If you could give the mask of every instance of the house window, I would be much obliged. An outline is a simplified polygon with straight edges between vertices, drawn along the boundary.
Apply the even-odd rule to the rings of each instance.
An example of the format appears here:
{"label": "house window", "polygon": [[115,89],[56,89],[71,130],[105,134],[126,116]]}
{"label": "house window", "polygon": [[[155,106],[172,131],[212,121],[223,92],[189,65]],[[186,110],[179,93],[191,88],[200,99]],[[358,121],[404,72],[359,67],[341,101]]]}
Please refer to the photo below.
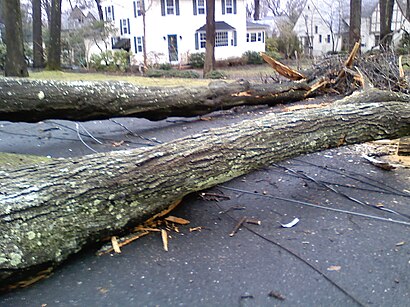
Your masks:
{"label": "house window", "polygon": [[315,34],[318,34],[318,26],[315,26]]}
{"label": "house window", "polygon": [[121,35],[126,34],[130,34],[129,25],[129,19],[121,19],[120,22]]}
{"label": "house window", "polygon": [[138,0],[133,2],[134,10],[134,17],[141,16],[142,14],[142,9],[141,11],[142,5],[141,0]]}
{"label": "house window", "polygon": [[327,36],[327,43],[330,43],[331,42],[331,38],[330,34],[328,35]]}
{"label": "house window", "polygon": [[248,32],[246,35],[246,42],[249,42],[250,40],[250,36]]}
{"label": "house window", "polygon": [[233,0],[225,0],[226,2],[226,14],[232,14],[233,12]]}
{"label": "house window", "polygon": [[205,14],[205,0],[193,0],[194,10],[194,15],[201,15]]}
{"label": "house window", "polygon": [[319,43],[322,43],[322,35],[320,33],[319,38]]}
{"label": "house window", "polygon": [[215,39],[215,47],[226,46],[228,46],[228,32],[224,31],[225,32],[216,32]]}
{"label": "house window", "polygon": [[199,42],[200,48],[205,48],[206,46],[206,33],[202,32],[201,32],[199,36]]}
{"label": "house window", "polygon": [[174,13],[174,0],[165,0],[166,6],[166,11],[167,15],[173,15]]}
{"label": "house window", "polygon": [[256,42],[256,33],[251,33],[250,37],[250,41],[252,42]]}
{"label": "house window", "polygon": [[135,53],[138,53],[143,52],[143,37],[134,37],[134,43]]}
{"label": "house window", "polygon": [[257,35],[258,37],[258,41],[261,42],[262,40],[262,33],[260,32],[259,31]]}
{"label": "house window", "polygon": [[109,6],[105,7],[105,13],[106,21],[111,21],[115,20],[114,15],[114,6]]}

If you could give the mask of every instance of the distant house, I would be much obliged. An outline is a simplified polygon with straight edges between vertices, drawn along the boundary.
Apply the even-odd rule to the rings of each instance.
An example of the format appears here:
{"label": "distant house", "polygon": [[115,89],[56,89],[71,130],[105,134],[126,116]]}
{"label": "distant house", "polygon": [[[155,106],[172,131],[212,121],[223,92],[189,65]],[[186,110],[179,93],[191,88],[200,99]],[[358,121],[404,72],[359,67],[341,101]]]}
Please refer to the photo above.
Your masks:
{"label": "distant house", "polygon": [[62,15],[62,28],[66,30],[77,29],[85,25],[87,25],[97,20],[93,13],[89,10],[88,11],[83,10],[76,5],[71,11],[69,11]]}
{"label": "distant house", "polygon": [[[331,2],[324,0],[308,0],[294,27],[294,31],[298,36],[305,53],[314,56],[319,56],[331,52],[336,52],[346,48],[348,40],[350,6],[350,2],[346,0]],[[378,47],[380,39],[380,9],[378,0],[362,0],[361,31],[361,47],[363,52],[370,50]],[[392,28],[392,40],[393,44],[397,44],[405,31],[410,31],[410,23],[405,17],[406,5],[404,0],[395,0],[393,9]]]}
{"label": "distant house", "polygon": [[[145,18],[146,22],[144,28],[141,7],[142,0],[133,1],[127,0],[106,0],[101,3],[106,21],[111,21],[119,31],[112,39],[111,49],[119,48],[128,50],[133,53],[132,59],[133,63],[143,63],[143,51],[145,47],[150,62],[178,64],[187,64],[190,53],[205,52],[206,35],[205,30],[206,17],[205,0],[145,0],[146,12]],[[264,51],[265,30],[261,25],[253,24],[247,24],[245,0],[216,0],[215,7],[216,32],[215,47],[215,56],[216,60],[239,57],[248,50],[257,51]],[[144,30],[146,46],[144,46]]]}

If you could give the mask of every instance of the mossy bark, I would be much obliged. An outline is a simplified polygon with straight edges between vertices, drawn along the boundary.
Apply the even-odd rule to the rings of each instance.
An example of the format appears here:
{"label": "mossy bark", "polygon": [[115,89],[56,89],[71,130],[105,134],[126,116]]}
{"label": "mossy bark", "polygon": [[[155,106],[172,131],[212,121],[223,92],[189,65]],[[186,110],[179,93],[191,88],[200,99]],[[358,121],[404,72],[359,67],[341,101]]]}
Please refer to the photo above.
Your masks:
{"label": "mossy bark", "polygon": [[0,82],[0,120],[34,122],[49,119],[65,119],[78,121],[116,117],[133,116],[145,118],[152,120],[158,120],[173,116],[181,116],[188,117],[206,114],[212,111],[231,108],[235,106],[250,104],[273,104],[302,100],[308,89],[308,85],[301,83],[275,84],[264,84],[252,85],[245,81],[240,81],[232,83],[221,81],[212,82],[208,87],[175,87],[171,88],[138,86],[123,82],[88,82],[84,81],[72,82],[52,81],[3,78]]}
{"label": "mossy bark", "polygon": [[410,134],[410,106],[407,102],[387,102],[345,103],[322,108],[267,115],[256,120],[249,120],[230,126],[212,130],[148,148],[125,151],[95,154],[77,158],[52,160],[10,170],[0,170],[0,282],[7,283],[18,273],[50,264],[57,264],[79,250],[88,243],[97,241],[124,228],[131,223],[138,223],[161,211],[177,200],[190,193],[208,188],[268,165],[274,162],[303,154],[333,147],[384,138],[396,138]]}

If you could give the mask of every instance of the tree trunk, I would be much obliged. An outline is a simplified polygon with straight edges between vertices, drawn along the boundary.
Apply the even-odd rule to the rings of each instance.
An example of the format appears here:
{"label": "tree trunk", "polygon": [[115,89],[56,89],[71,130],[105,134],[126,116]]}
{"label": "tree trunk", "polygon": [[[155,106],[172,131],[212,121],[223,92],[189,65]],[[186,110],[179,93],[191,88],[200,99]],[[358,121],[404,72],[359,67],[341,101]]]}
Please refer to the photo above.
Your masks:
{"label": "tree trunk", "polygon": [[355,43],[361,40],[361,9],[362,1],[360,0],[350,0],[350,18],[349,39],[349,45],[348,50],[352,50],[353,47]]}
{"label": "tree trunk", "polygon": [[51,7],[51,11],[50,34],[50,39],[48,48],[47,67],[48,70],[61,70],[61,0],[52,0]]}
{"label": "tree trunk", "polygon": [[32,0],[32,7],[33,29],[33,68],[43,68],[44,66],[43,44],[42,31],[42,21],[41,4],[41,0]]}
{"label": "tree trunk", "polygon": [[255,120],[249,120],[223,128],[212,129],[204,133],[187,137],[153,147],[118,152],[102,153],[81,157],[57,160],[0,172],[0,280],[4,284],[28,271],[59,263],[88,243],[95,242],[118,231],[131,224],[140,223],[190,193],[208,188],[281,160],[307,153],[339,146],[343,144],[350,144],[385,138],[396,138],[410,134],[410,105],[406,102],[362,102],[363,97],[353,95],[350,102],[346,100],[324,108],[282,113],[272,113]]}
{"label": "tree trunk", "polygon": [[20,0],[0,0],[2,6],[4,19],[5,29],[6,56],[5,65],[5,76],[27,77],[28,75],[27,64],[25,60],[24,53],[22,23],[20,5]]}
{"label": "tree trunk", "polygon": [[394,0],[379,0],[380,10],[380,46],[384,48],[386,50],[390,46],[392,39],[392,32],[391,28],[392,18],[393,12]]}
{"label": "tree trunk", "polygon": [[255,21],[259,20],[260,18],[260,0],[254,0],[254,16],[253,16]]}
{"label": "tree trunk", "polygon": [[104,17],[103,12],[101,5],[101,1],[99,0],[95,0],[98,12],[99,18],[100,21],[104,21]]}
{"label": "tree trunk", "polygon": [[273,104],[290,102],[304,99],[309,87],[303,83],[266,84],[252,85],[245,81],[226,83],[222,81],[212,82],[208,87],[186,88],[182,87],[172,88],[143,87],[121,82],[72,82],[8,79],[0,79],[0,120],[35,122],[46,119],[88,120],[115,117],[133,116],[146,118],[152,120],[158,120],[173,116],[183,116],[188,117],[206,114],[212,111],[224,109],[246,104]]}
{"label": "tree trunk", "polygon": [[206,0],[206,47],[204,67],[203,73],[204,77],[212,71],[214,70],[215,64],[215,0]]}

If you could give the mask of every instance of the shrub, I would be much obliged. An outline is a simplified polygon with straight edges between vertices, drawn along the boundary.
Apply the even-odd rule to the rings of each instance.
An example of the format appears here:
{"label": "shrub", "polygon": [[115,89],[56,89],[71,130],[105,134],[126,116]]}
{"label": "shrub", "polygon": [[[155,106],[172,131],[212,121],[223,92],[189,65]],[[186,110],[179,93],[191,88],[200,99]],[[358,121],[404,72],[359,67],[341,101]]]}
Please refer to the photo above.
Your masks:
{"label": "shrub", "polygon": [[154,69],[150,69],[146,72],[145,76],[148,77],[155,77],[159,78],[162,77],[173,78],[171,77],[180,78],[188,78],[195,79],[200,77],[198,73],[194,71],[186,70],[178,70],[172,69],[168,70]]}
{"label": "shrub", "polygon": [[162,70],[170,70],[172,69],[172,65],[169,63],[163,63],[159,65],[159,69]]}
{"label": "shrub", "polygon": [[408,54],[410,53],[410,34],[406,33],[404,33],[398,45],[397,50],[396,50],[399,55],[403,55]]}
{"label": "shrub", "polygon": [[93,54],[90,58],[90,67],[95,69],[99,71],[122,71],[122,72],[126,71],[129,66],[129,61],[130,53],[124,50],[114,51],[109,50],[99,53],[101,54]]}
{"label": "shrub", "polygon": [[269,56],[277,60],[279,60],[283,58],[282,54],[277,51],[266,51],[265,53]]}
{"label": "shrub", "polygon": [[248,51],[243,54],[243,55],[246,59],[247,57],[247,64],[263,64],[264,62],[262,58],[259,54],[258,52],[254,51]]}
{"label": "shrub", "polygon": [[210,72],[204,76],[209,79],[227,79],[228,77],[224,72],[216,70],[214,70]]}
{"label": "shrub", "polygon": [[194,68],[202,68],[204,67],[205,57],[205,53],[194,53],[189,56],[189,61],[190,65]]}

